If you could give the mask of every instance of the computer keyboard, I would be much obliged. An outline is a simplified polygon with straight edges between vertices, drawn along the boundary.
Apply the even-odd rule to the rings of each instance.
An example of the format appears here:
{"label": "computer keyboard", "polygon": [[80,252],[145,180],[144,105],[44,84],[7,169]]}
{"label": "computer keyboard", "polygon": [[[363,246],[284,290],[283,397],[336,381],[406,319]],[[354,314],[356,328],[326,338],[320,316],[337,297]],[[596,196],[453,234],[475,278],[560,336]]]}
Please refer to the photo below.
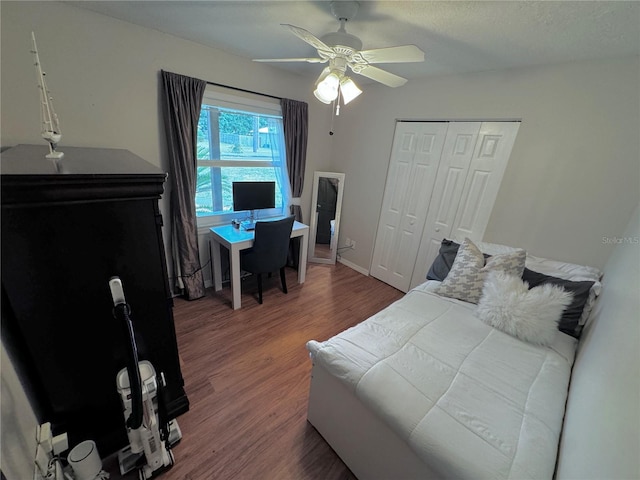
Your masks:
{"label": "computer keyboard", "polygon": [[251,231],[255,230],[255,222],[242,222],[242,228],[247,231]]}

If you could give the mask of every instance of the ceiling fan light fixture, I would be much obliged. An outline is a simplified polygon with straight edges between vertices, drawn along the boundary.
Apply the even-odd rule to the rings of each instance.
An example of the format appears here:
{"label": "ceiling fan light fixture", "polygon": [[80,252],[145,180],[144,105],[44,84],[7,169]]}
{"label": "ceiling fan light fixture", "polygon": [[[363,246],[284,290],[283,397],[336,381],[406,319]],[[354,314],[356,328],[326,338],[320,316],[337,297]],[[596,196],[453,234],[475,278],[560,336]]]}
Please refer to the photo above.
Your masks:
{"label": "ceiling fan light fixture", "polygon": [[323,97],[322,96],[319,92],[317,88],[313,93],[316,98],[323,103],[328,104],[330,104],[332,100],[327,99]]}
{"label": "ceiling fan light fixture", "polygon": [[318,85],[314,93],[317,99],[326,104],[328,104],[336,99],[338,95],[338,89],[340,85],[340,81],[336,73],[332,72],[323,79]]}
{"label": "ceiling fan light fixture", "polygon": [[362,92],[352,79],[348,77],[344,77],[340,84],[340,88],[344,103],[346,105],[362,93]]}

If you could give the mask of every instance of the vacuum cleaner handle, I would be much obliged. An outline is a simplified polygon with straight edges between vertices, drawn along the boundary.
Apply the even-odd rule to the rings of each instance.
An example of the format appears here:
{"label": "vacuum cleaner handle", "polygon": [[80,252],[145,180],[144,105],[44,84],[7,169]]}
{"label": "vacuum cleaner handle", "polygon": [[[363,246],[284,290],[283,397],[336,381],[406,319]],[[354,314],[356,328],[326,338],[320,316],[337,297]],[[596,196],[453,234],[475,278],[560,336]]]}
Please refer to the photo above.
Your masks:
{"label": "vacuum cleaner handle", "polygon": [[134,429],[138,429],[142,425],[143,415],[143,408],[142,387],[140,373],[138,365],[138,357],[132,321],[129,316],[130,312],[130,308],[125,299],[121,280],[117,277],[111,277],[109,284],[114,305],[113,315],[115,319],[121,321],[124,328],[127,339],[126,344],[127,355],[128,359],[127,364],[127,369],[129,380],[129,384],[131,392],[132,410],[131,414],[127,420],[127,427]]}

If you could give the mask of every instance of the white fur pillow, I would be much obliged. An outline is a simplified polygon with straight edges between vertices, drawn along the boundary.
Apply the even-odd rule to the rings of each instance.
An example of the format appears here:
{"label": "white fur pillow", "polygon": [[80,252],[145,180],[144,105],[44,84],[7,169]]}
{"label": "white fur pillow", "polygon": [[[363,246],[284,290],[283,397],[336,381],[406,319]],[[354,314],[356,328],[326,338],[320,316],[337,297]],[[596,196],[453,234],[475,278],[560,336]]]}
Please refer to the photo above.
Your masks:
{"label": "white fur pillow", "polygon": [[545,284],[529,290],[527,283],[517,276],[507,274],[501,271],[491,271],[486,277],[481,298],[478,303],[476,311],[477,316],[485,323],[521,340],[538,345],[550,345],[553,341],[557,331],[557,327],[563,311],[572,301],[573,295],[557,285]]}

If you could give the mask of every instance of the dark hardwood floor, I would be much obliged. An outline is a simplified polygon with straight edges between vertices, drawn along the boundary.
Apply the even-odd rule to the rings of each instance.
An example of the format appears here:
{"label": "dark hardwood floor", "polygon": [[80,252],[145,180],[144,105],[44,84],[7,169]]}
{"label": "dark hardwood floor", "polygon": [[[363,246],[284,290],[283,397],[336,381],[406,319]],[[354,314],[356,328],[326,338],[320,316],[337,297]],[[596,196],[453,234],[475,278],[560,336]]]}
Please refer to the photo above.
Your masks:
{"label": "dark hardwood floor", "polygon": [[366,277],[341,264],[333,266],[309,264],[305,285],[297,284],[297,271],[287,268],[288,296],[280,290],[278,274],[265,281],[264,304],[257,303],[257,287],[252,279],[243,280],[242,308],[234,312],[230,306],[230,291],[228,287],[217,293],[207,289],[207,297],[195,301],[175,300],[174,315],[186,392],[190,401],[190,411],[177,418],[184,437],[174,449],[176,464],[161,477],[169,479],[334,480],[355,478],[339,458],[306,419],[311,364],[305,344],[309,339],[324,340],[365,319],[402,296],[401,292],[371,277]]}

